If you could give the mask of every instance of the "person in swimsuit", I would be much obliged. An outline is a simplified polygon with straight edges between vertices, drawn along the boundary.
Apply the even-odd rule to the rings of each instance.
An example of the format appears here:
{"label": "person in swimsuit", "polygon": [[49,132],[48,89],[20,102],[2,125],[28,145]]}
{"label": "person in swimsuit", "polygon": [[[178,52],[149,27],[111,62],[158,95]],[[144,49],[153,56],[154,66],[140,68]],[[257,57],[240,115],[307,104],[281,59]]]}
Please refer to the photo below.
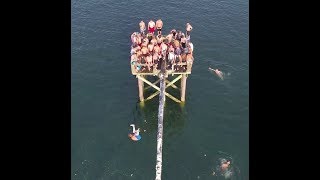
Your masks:
{"label": "person in swimsuit", "polygon": [[181,31],[178,31],[176,35],[176,40],[181,41],[181,37],[182,33]]}
{"label": "person in swimsuit", "polygon": [[192,64],[194,59],[192,55],[193,54],[188,53],[186,57],[186,60],[188,64]]}
{"label": "person in swimsuit", "polygon": [[141,59],[142,53],[140,49],[136,51],[137,59],[138,63],[141,63]]}
{"label": "person in swimsuit", "polygon": [[186,39],[183,33],[181,36],[181,40],[180,40],[182,48],[186,48]]}
{"label": "person in swimsuit", "polygon": [[140,34],[139,32],[136,36],[137,40],[137,44],[140,46],[141,46],[142,40],[141,32]]}
{"label": "person in swimsuit", "polygon": [[179,63],[182,63],[181,51],[180,47],[176,47],[174,52],[177,58],[178,56],[179,59]]}
{"label": "person in swimsuit", "polygon": [[169,32],[172,33],[173,36],[172,37],[175,41],[176,37],[177,34],[175,29],[173,29]]}
{"label": "person in swimsuit", "polygon": [[156,38],[158,46],[159,45],[163,42],[163,38],[162,35],[157,35]]}
{"label": "person in swimsuit", "polygon": [[223,73],[217,69],[213,69],[209,67],[209,71],[210,70],[214,71],[217,75],[217,76],[223,80],[224,78],[223,77]]}
{"label": "person in swimsuit", "polygon": [[173,35],[174,34],[170,33],[166,36],[166,40],[167,39],[169,44],[171,44],[173,40]]}
{"label": "person in swimsuit", "polygon": [[148,31],[149,33],[154,34],[155,28],[155,22],[152,20],[150,20],[148,24]]}
{"label": "person in swimsuit", "polygon": [[159,46],[158,45],[154,45],[153,50],[153,54],[157,54],[160,55],[160,51],[161,51]]}
{"label": "person in swimsuit", "polygon": [[158,35],[161,34],[162,29],[163,25],[163,23],[161,19],[160,19],[156,21],[156,26],[158,33]]}
{"label": "person in swimsuit", "polygon": [[157,40],[155,36],[153,36],[151,42],[154,46],[155,45],[157,44]]}
{"label": "person in swimsuit", "polygon": [[[158,62],[159,55],[156,53],[154,53],[152,59],[152,63],[155,64]],[[155,67],[156,68],[157,68],[156,64]]]}
{"label": "person in swimsuit", "polygon": [[146,47],[149,43],[149,42],[148,38],[144,38],[142,44],[141,45],[142,47]]}
{"label": "person in swimsuit", "polygon": [[188,45],[189,50],[188,51],[192,56],[193,54],[193,43],[189,42]]}
{"label": "person in swimsuit", "polygon": [[160,56],[164,58],[165,57],[167,53],[165,52],[167,52],[167,48],[168,48],[166,44],[163,42],[162,42],[160,46],[161,51],[161,55],[163,56]]}
{"label": "person in swimsuit", "polygon": [[153,64],[153,58],[151,54],[149,52],[146,58],[146,62],[148,69],[148,71],[151,71],[151,67]]}
{"label": "person in swimsuit", "polygon": [[152,53],[153,51],[154,45],[150,42],[147,47],[149,51],[149,53]]}
{"label": "person in swimsuit", "polygon": [[227,171],[229,167],[231,162],[229,161],[231,160],[225,160],[227,161],[222,161],[220,166],[221,170],[222,174],[223,173]]}
{"label": "person in swimsuit", "polygon": [[190,23],[187,23],[186,26],[186,33],[187,39],[190,39],[190,33],[192,29],[192,27]]}
{"label": "person in swimsuit", "polygon": [[132,133],[129,134],[129,136],[132,140],[136,141],[141,139],[141,137],[139,133],[140,133],[140,129],[139,127],[136,131],[135,126],[134,124],[129,125],[132,126],[133,130],[132,129]]}
{"label": "person in swimsuit", "polygon": [[141,58],[141,63],[145,63],[146,61],[146,57],[148,53],[149,50],[148,50],[147,46],[143,46],[141,50],[142,55]]}
{"label": "person in swimsuit", "polygon": [[138,40],[137,39],[137,35],[135,31],[134,33],[132,33],[131,37],[131,41],[133,46],[136,45]]}
{"label": "person in swimsuit", "polygon": [[141,20],[140,24],[139,22],[140,30],[141,34],[144,35],[145,33],[146,28],[145,25],[144,21]]}
{"label": "person in swimsuit", "polygon": [[168,52],[168,61],[172,66],[172,71],[174,66],[173,66],[175,59],[174,48],[171,44],[168,50],[169,54]]}

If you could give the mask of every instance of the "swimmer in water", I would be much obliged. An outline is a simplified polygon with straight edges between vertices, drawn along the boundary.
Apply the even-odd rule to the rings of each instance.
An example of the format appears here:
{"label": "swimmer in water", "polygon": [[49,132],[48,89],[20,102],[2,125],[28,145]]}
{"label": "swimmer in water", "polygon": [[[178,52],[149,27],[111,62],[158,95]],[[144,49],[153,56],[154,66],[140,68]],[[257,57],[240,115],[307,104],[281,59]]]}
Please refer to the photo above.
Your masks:
{"label": "swimmer in water", "polygon": [[133,127],[132,135],[133,133],[135,136],[139,136],[140,129],[139,127],[136,131],[135,126],[134,124],[129,125]]}
{"label": "swimmer in water", "polygon": [[221,166],[221,170],[223,171],[227,170],[231,162],[230,161],[230,160],[227,161],[222,163]]}
{"label": "swimmer in water", "polygon": [[129,125],[133,127],[132,133],[128,133],[130,134],[128,135],[131,140],[136,141],[140,140],[141,138],[140,134],[139,136],[140,130],[140,128],[136,129],[135,130],[135,125],[133,124]]}
{"label": "swimmer in water", "polygon": [[217,75],[217,76],[223,80],[224,78],[223,77],[223,73],[217,69],[213,69],[209,67],[209,70],[214,71]]}
{"label": "swimmer in water", "polygon": [[230,166],[231,162],[231,160],[228,160],[224,158],[219,158],[218,163],[215,170],[213,170],[212,175],[223,176],[230,176],[231,171],[229,171]]}

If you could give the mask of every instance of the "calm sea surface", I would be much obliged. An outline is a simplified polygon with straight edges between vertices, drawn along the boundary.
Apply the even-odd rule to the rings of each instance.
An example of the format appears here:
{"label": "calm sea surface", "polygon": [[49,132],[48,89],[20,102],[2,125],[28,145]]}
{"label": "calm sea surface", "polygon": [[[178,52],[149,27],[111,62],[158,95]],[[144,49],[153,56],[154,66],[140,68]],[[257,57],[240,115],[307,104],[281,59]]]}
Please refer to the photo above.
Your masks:
{"label": "calm sea surface", "polygon": [[[194,63],[192,73],[187,80],[186,102],[184,106],[178,104],[167,98],[165,107],[164,124],[163,159],[162,180],[223,179],[212,175],[212,170],[215,166],[215,161],[220,157],[231,156],[233,160],[233,166],[241,172],[234,175],[233,179],[249,180],[249,39],[248,0],[230,0],[226,1],[216,0],[189,0],[169,2],[150,0],[72,0],[72,67],[71,71],[72,93],[71,160],[72,164],[71,180],[151,180],[155,178],[156,149],[157,117],[159,100],[158,96],[142,105],[138,103],[138,96],[137,79],[131,74],[129,65],[130,37],[131,33],[139,30],[138,23],[143,19],[146,23],[151,19],[162,19],[164,23],[163,34],[167,34],[171,29],[184,30],[187,22],[192,24],[191,40],[194,45]],[[141,140],[137,142],[130,141],[127,135],[130,129],[130,123],[134,123],[143,130]],[[208,71],[208,67],[218,68],[225,73],[225,79],[221,80],[215,75]],[[168,88],[169,93],[179,97],[179,92],[173,89]],[[149,89],[146,93],[145,98],[155,90]]]}

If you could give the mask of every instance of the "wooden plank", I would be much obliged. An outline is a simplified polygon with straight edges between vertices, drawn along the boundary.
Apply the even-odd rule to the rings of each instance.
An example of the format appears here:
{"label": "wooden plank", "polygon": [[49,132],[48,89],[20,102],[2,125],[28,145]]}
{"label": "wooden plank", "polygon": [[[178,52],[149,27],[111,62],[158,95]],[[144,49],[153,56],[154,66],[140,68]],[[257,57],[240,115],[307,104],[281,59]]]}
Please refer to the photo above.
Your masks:
{"label": "wooden plank", "polygon": [[[159,81],[160,83],[160,79],[159,79],[152,84],[156,85]],[[150,88],[152,86],[149,86],[144,89],[145,90],[146,90]]]}
{"label": "wooden plank", "polygon": [[[175,89],[179,88],[175,85],[173,84],[172,84],[171,87]],[[166,83],[170,83],[170,81],[166,79],[165,80]]]}
{"label": "wooden plank", "polygon": [[[171,82],[167,80],[169,83],[170,84],[167,84],[165,88],[167,88],[173,84],[177,81],[183,76],[181,75],[176,78]],[[158,91],[154,93],[147,98],[146,97],[146,101],[151,99],[156,96],[161,92]]]}
{"label": "wooden plank", "polygon": [[[154,85],[150,82],[139,75],[137,75],[137,78],[141,79],[143,81],[151,86],[157,90],[160,91],[160,88]],[[173,96],[166,92],[164,92],[166,96],[167,96],[176,102],[181,103],[181,101],[177,99]]]}
{"label": "wooden plank", "polygon": [[138,79],[138,84],[139,92],[139,96],[140,102],[143,102],[144,101],[144,97],[143,92],[144,82],[140,79]]}
{"label": "wooden plank", "polygon": [[182,75],[181,82],[181,101],[184,102],[185,101],[185,97],[186,85],[186,75],[184,75],[186,74]]}

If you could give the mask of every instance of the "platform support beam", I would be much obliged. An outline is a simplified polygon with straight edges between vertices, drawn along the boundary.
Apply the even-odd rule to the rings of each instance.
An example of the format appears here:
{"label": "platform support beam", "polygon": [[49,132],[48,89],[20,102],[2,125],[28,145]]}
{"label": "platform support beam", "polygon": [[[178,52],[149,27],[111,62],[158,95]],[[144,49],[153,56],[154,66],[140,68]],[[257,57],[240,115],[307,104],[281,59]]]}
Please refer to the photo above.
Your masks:
{"label": "platform support beam", "polygon": [[[141,80],[147,84],[151,86],[155,89],[159,91],[160,91],[160,88],[156,86],[150,82],[140,75],[137,75],[136,77]],[[168,97],[176,102],[181,103],[181,101],[176,98],[168,93],[166,92],[163,93],[167,96],[168,96]],[[142,89],[143,91],[143,86]]]}
{"label": "platform support beam", "polygon": [[181,101],[184,102],[185,102],[185,98],[186,84],[186,78],[187,80],[186,74],[183,74],[181,80]]}
{"label": "platform support beam", "polygon": [[138,79],[138,84],[139,92],[139,96],[140,102],[143,102],[144,100],[144,92],[143,94],[144,90],[144,82],[140,79]]}

